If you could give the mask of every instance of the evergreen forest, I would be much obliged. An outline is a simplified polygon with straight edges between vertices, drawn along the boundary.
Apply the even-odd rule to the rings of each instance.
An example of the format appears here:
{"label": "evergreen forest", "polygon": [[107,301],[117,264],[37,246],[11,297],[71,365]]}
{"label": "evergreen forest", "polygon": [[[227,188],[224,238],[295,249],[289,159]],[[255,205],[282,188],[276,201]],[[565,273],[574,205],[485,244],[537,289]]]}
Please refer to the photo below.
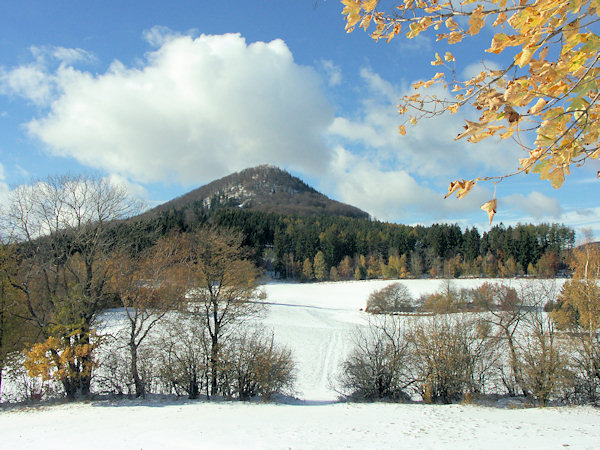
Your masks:
{"label": "evergreen forest", "polygon": [[174,231],[188,231],[207,224],[234,229],[243,232],[245,245],[252,249],[255,262],[275,278],[309,281],[386,278],[457,277],[503,277],[526,276],[549,277],[568,274],[567,257],[575,242],[575,231],[561,224],[521,224],[506,227],[501,223],[483,232],[474,227],[462,229],[458,224],[402,225],[371,220],[336,216],[312,216],[288,215],[228,208],[206,208],[198,201],[191,208],[162,211],[150,218],[129,220],[119,223],[114,230],[134,253],[147,247],[160,237]]}

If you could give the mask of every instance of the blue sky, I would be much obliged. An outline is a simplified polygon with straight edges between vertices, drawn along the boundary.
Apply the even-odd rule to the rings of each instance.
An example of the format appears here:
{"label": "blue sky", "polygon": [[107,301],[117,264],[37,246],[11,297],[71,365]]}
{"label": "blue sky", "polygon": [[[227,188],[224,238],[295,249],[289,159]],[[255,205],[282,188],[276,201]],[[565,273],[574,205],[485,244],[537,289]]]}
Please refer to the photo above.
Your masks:
{"label": "blue sky", "polygon": [[[482,184],[463,200],[442,199],[451,180],[482,175],[500,175],[514,170],[520,150],[510,143],[487,140],[477,145],[452,140],[461,130],[466,114],[437,118],[409,128],[407,136],[399,137],[397,127],[402,121],[394,107],[413,81],[429,78],[438,70],[429,64],[437,50],[433,36],[375,44],[361,29],[347,35],[338,0],[209,1],[34,1],[6,2],[0,20],[0,199],[7,199],[11,188],[52,174],[94,172],[128,186],[132,194],[154,206],[224,175],[266,162],[288,170],[332,198],[360,207],[378,219],[406,224],[445,222],[488,229],[486,214],[478,208],[493,196],[494,185]],[[500,209],[494,223],[561,222],[579,229],[586,227],[600,233],[597,164],[581,168],[557,191],[534,175],[511,178],[497,186]],[[482,64],[502,64],[498,56],[482,53],[491,41],[491,30],[485,29],[476,39],[462,47],[452,46],[459,76],[475,73]]]}

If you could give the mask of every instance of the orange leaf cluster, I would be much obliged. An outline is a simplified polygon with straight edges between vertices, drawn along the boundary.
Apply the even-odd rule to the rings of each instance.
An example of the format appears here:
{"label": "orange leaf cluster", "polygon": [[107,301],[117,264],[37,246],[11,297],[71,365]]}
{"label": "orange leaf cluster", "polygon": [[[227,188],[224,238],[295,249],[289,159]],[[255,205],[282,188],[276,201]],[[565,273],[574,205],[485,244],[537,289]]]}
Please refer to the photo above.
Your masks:
{"label": "orange leaf cluster", "polygon": [[[573,165],[580,166],[588,159],[600,159],[600,37],[593,31],[599,21],[600,2],[595,0],[523,0],[510,4],[505,0],[462,0],[459,4],[443,0],[405,0],[392,11],[377,10],[381,3],[373,0],[343,0],[347,31],[351,31],[358,22],[366,31],[373,21],[376,29],[370,34],[373,39],[385,38],[389,40],[397,36],[405,24],[408,28],[406,38],[411,39],[432,29],[437,32],[437,40],[455,44],[478,34],[485,25],[500,29],[494,35],[487,52],[498,54],[512,51],[512,63],[499,70],[485,70],[469,80],[457,80],[454,68],[446,64],[455,62],[454,56],[448,52],[443,57],[436,53],[432,65],[443,67],[452,77],[453,98],[443,99],[422,92],[437,82],[446,86],[444,72],[437,72],[431,80],[417,82],[412,86],[417,92],[404,97],[399,106],[399,114],[411,114],[407,123],[416,124],[420,119],[447,112],[453,114],[466,107],[479,112],[478,120],[466,121],[465,129],[456,137],[475,143],[494,136],[504,139],[512,138],[528,156],[519,159],[516,170],[511,173],[477,178],[497,182],[519,173],[537,173],[556,188],[561,186]],[[461,199],[470,189],[467,181],[452,182],[447,196],[456,191]],[[485,209],[492,219],[497,204],[488,202]],[[533,146],[527,146],[525,137],[532,133],[536,135]],[[466,17],[469,22],[457,21],[457,17]],[[406,134],[405,126],[400,126],[399,133]]]}

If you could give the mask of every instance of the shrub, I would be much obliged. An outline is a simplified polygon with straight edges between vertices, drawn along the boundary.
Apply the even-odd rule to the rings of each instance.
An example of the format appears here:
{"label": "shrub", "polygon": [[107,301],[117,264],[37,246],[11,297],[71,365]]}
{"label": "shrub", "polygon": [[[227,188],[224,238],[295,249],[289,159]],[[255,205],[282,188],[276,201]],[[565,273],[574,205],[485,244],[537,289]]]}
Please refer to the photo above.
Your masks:
{"label": "shrub", "polygon": [[380,290],[371,293],[367,301],[366,312],[376,314],[400,312],[410,312],[415,310],[410,292],[406,286],[400,283],[395,283],[387,286]]}
{"label": "shrub", "polygon": [[191,399],[197,398],[204,389],[208,390],[209,382],[209,356],[210,350],[208,334],[202,325],[192,318],[184,314],[179,314],[169,321],[168,330],[162,337],[158,345],[161,349],[158,360],[158,370],[160,379],[167,391],[174,391],[178,395],[186,395]]}
{"label": "shrub", "polygon": [[409,384],[407,380],[406,367],[408,351],[407,344],[397,318],[390,316],[371,320],[367,328],[358,330],[354,337],[354,349],[347,359],[342,363],[342,373],[339,380],[344,395],[350,398],[358,400],[377,400],[384,399],[398,401],[410,400],[410,396],[406,393],[406,389]]}
{"label": "shrub", "polygon": [[266,401],[270,400],[274,394],[292,394],[295,377],[295,364],[290,350],[277,346],[274,342],[273,336],[268,336],[263,330],[257,330],[250,332],[246,330],[236,337],[223,352],[221,389],[225,395],[243,400],[259,397]]}
{"label": "shrub", "polygon": [[482,326],[480,321],[470,319],[465,315],[438,315],[427,318],[421,318],[412,322],[407,335],[411,350],[410,354],[411,376],[419,393],[425,402],[429,403],[433,402],[450,403],[461,400],[467,393],[472,394],[480,392],[484,385],[486,375],[492,366],[493,354],[493,341],[488,339],[489,327]]}

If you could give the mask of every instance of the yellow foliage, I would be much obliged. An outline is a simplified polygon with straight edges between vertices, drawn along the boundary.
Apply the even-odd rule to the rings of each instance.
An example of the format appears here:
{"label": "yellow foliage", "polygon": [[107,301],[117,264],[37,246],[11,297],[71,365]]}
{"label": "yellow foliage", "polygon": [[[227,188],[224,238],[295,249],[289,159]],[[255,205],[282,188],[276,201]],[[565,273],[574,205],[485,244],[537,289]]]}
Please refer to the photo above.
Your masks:
{"label": "yellow foliage", "polygon": [[[476,180],[498,182],[517,173],[538,173],[541,179],[549,181],[556,189],[562,185],[572,165],[579,166],[587,160],[600,158],[600,38],[595,31],[600,9],[599,0],[521,0],[512,6],[505,0],[459,0],[458,4],[436,0],[407,0],[392,10],[383,10],[385,3],[372,0],[343,0],[346,27],[350,32],[359,21],[366,30],[374,17],[378,26],[372,38],[386,36],[388,40],[397,37],[403,24],[409,27],[406,38],[411,39],[444,25],[448,33],[437,33],[437,40],[456,45],[468,38],[479,34],[487,22],[495,32],[487,52],[498,54],[511,51],[512,63],[498,70],[486,70],[474,77],[463,81],[457,80],[455,70],[444,63],[455,62],[454,56],[448,52],[443,57],[436,53],[431,65],[442,66],[452,74],[454,98],[445,99],[417,94],[405,96],[399,106],[400,115],[415,111],[409,120],[411,124],[445,110],[453,114],[464,108],[473,108],[479,112],[477,121],[466,121],[465,130],[456,137],[476,143],[496,135],[503,139],[511,138],[528,153],[528,157],[519,159],[519,168],[512,173],[481,177]],[[456,192],[462,197],[473,187],[464,181],[450,184],[449,194]],[[439,72],[431,80],[414,83],[414,89],[426,88],[444,77]],[[520,136],[532,132],[536,134],[534,148],[526,148]],[[488,202],[482,207],[492,219],[497,204]],[[455,19],[467,16],[468,24],[464,30]],[[404,135],[407,131],[401,126],[399,134]]]}
{"label": "yellow foliage", "polygon": [[24,351],[25,357],[24,366],[30,377],[40,377],[44,381],[52,380],[63,381],[70,378],[85,376],[90,376],[94,365],[92,355],[97,344],[96,333],[84,333],[79,329],[61,337],[50,336],[45,341],[35,344],[28,350]]}

